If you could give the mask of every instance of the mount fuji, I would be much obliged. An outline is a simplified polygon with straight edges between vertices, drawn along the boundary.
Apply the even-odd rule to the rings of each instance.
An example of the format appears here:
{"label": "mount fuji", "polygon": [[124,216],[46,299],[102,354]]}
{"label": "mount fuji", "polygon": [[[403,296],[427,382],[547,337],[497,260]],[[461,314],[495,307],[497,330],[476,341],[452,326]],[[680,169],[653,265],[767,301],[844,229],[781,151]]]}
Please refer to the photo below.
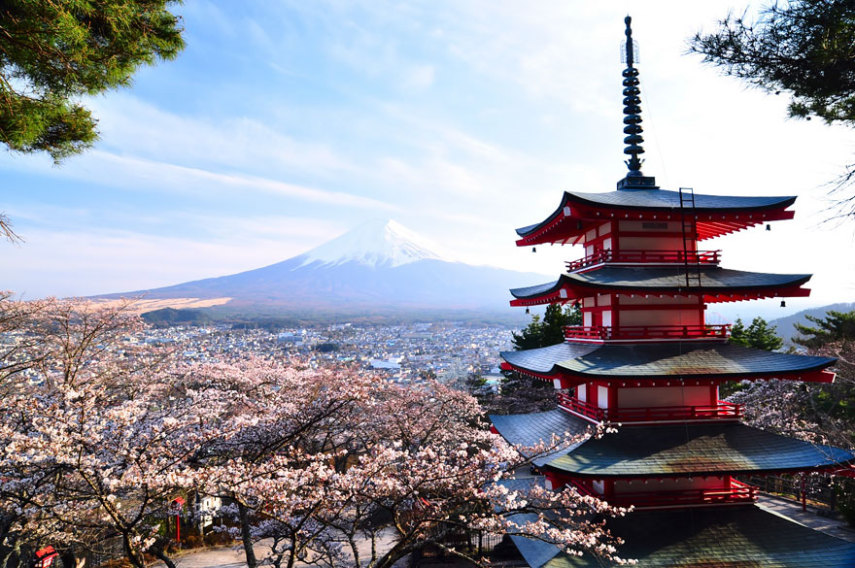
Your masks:
{"label": "mount fuji", "polygon": [[543,280],[542,275],[448,261],[435,251],[418,235],[394,221],[367,223],[302,254],[272,265],[231,275],[188,282],[161,288],[103,296],[99,298],[139,297],[145,300],[219,299],[220,306],[205,309],[214,317],[290,317],[302,320],[359,319],[371,320],[394,319],[453,319],[460,318],[499,319],[520,322],[520,310],[510,310],[508,289]]}

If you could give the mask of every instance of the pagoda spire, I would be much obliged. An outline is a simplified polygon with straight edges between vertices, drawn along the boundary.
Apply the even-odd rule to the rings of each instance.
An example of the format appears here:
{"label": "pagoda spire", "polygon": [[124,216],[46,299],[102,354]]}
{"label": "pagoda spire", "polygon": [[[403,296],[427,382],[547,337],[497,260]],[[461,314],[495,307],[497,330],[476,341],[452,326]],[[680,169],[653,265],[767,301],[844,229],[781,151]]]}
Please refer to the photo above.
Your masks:
{"label": "pagoda spire", "polygon": [[638,76],[640,72],[634,67],[637,60],[637,48],[632,36],[631,17],[627,15],[625,19],[625,31],[626,39],[623,57],[626,67],[623,71],[623,104],[625,143],[624,154],[631,156],[625,162],[629,170],[626,177],[618,183],[618,189],[649,189],[656,188],[654,178],[644,176],[641,169],[644,160],[638,157],[645,152],[641,144],[644,140],[642,134],[641,102]]}

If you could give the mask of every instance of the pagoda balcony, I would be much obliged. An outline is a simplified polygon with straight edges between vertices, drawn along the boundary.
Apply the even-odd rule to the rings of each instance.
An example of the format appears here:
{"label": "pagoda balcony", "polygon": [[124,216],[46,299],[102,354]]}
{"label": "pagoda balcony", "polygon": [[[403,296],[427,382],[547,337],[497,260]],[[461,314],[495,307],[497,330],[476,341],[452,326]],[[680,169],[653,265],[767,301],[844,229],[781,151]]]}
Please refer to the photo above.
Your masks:
{"label": "pagoda balcony", "polygon": [[567,272],[574,272],[595,265],[607,263],[674,264],[687,264],[718,265],[720,260],[721,250],[706,251],[657,250],[626,250],[620,251],[606,250],[589,255],[577,260],[566,262]]}
{"label": "pagoda balcony", "polygon": [[719,339],[727,339],[730,335],[731,324],[697,324],[695,325],[659,325],[637,326],[565,326],[564,331],[565,339],[569,341],[595,341],[618,340],[630,341],[661,340]]}
{"label": "pagoda balcony", "polygon": [[647,407],[639,408],[619,408],[607,409],[599,408],[566,393],[557,393],[557,404],[563,409],[594,422],[608,422],[631,423],[650,422],[654,423],[717,420],[737,420],[743,416],[743,409],[742,405],[719,401],[714,405],[678,406]]}
{"label": "pagoda balcony", "polygon": [[[702,489],[669,491],[658,491],[652,490],[653,484],[650,491],[627,493],[618,493],[605,499],[611,505],[621,507],[633,506],[637,509],[658,509],[713,505],[728,505],[749,504],[757,501],[757,487],[731,479],[731,488]],[[605,497],[593,491],[583,483],[576,480],[570,480],[569,484],[582,494],[604,499]]]}

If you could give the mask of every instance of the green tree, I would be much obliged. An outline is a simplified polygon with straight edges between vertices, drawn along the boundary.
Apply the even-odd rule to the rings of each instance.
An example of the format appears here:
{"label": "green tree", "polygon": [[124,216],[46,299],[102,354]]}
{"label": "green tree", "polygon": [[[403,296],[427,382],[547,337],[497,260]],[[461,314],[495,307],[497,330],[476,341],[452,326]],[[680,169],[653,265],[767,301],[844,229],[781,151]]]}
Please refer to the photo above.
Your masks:
{"label": "green tree", "polygon": [[563,327],[570,325],[579,325],[582,321],[581,310],[577,307],[568,305],[563,307],[558,304],[550,304],[546,309],[542,320],[538,314],[532,315],[532,322],[518,333],[512,333],[512,342],[515,349],[521,350],[548,346],[564,342],[564,337]]}
{"label": "green tree", "polygon": [[[769,326],[765,319],[761,317],[755,317],[747,328],[739,317],[732,326],[730,342],[734,344],[746,347],[774,351],[780,349],[783,345],[783,339],[776,335],[776,326]],[[719,388],[720,399],[727,398],[747,387],[742,382],[736,381],[722,382]]]}
{"label": "green tree", "polygon": [[[551,382],[533,378],[511,371],[503,371],[504,379],[500,382],[500,394],[483,403],[488,412],[500,414],[540,412],[555,408],[555,401],[552,395],[554,388]],[[538,314],[532,315],[531,322],[518,333],[512,333],[512,343],[515,350],[522,350],[549,346],[564,342],[564,327],[568,325],[579,325],[582,321],[581,311],[577,306],[550,304],[546,309],[542,319]]]}
{"label": "green tree", "polygon": [[[855,21],[855,4],[850,0],[790,0],[765,6],[754,21],[746,21],[745,16],[737,17],[731,14],[719,22],[718,30],[710,34],[698,34],[691,40],[690,51],[704,55],[704,62],[720,67],[728,75],[737,77],[774,94],[786,93],[790,95],[789,114],[793,117],[809,119],[815,115],[828,123],[839,122],[855,128]],[[847,195],[840,200],[844,215],[855,216],[855,195]],[[837,192],[855,178],[855,164],[850,164],[839,181]]]}
{"label": "green tree", "polygon": [[813,327],[796,323],[794,326],[801,336],[793,339],[795,343],[810,348],[817,348],[830,343],[838,342],[847,343],[855,339],[855,311],[847,312],[829,311],[824,318],[807,315],[806,319],[817,325]]}
{"label": "green tree", "polygon": [[783,345],[783,339],[777,335],[775,326],[769,326],[768,322],[761,317],[755,317],[750,325],[746,327],[741,319],[737,319],[732,328],[730,342],[741,346],[773,351],[780,349]]}
{"label": "green tree", "polygon": [[0,140],[11,150],[21,152],[46,152],[57,162],[67,156],[81,152],[92,144],[97,137],[95,117],[77,99],[129,84],[136,69],[143,64],[152,64],[158,59],[173,59],[183,47],[179,17],[168,11],[168,5],[178,3],[173,0],[8,0],[0,3]]}

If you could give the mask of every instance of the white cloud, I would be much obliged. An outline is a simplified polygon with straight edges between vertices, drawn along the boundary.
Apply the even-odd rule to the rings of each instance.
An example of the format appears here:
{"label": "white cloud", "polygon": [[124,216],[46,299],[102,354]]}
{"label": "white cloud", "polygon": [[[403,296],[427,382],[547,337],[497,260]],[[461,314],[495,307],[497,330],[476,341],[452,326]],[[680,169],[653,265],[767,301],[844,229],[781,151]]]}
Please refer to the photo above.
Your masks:
{"label": "white cloud", "polygon": [[18,246],[7,246],[4,252],[4,261],[17,268],[4,279],[4,286],[30,298],[48,295],[82,296],[153,288],[193,280],[230,274],[275,263],[297,255],[343,232],[341,227],[323,220],[269,216],[251,219],[207,218],[187,219],[194,224],[209,223],[215,227],[216,238],[177,238],[119,230],[43,230],[28,233],[26,242]]}

